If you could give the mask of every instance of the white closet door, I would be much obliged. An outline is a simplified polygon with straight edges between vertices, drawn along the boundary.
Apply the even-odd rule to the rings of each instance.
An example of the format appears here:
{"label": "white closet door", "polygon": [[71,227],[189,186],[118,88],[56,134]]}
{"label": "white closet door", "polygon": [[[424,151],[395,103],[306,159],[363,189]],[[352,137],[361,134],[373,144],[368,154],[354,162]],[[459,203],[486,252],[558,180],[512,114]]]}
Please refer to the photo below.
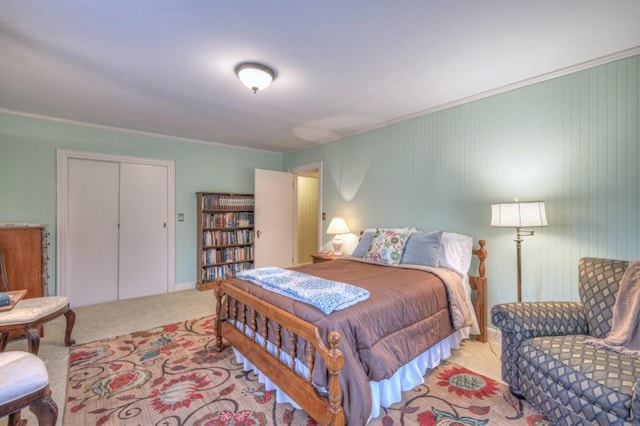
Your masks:
{"label": "white closet door", "polygon": [[67,243],[65,277],[67,288],[67,294],[72,296],[72,306],[81,306],[105,302],[118,299],[118,250],[119,166],[118,162],[108,162],[80,159],[68,159],[68,204]]}
{"label": "white closet door", "polygon": [[168,273],[167,242],[168,236],[167,223],[168,217],[167,186],[168,173],[166,167],[153,165],[122,163],[120,170],[120,224],[119,299],[124,299],[168,292]]}

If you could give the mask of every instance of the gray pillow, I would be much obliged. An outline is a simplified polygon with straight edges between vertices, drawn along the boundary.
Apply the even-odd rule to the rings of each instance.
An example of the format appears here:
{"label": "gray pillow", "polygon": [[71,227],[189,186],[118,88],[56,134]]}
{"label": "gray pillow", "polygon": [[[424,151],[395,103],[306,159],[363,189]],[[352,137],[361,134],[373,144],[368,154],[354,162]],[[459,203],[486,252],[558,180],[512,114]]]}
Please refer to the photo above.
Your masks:
{"label": "gray pillow", "polygon": [[411,234],[407,243],[400,262],[402,264],[413,264],[434,267],[439,266],[439,257],[442,234],[442,230],[435,232],[415,232]]}
{"label": "gray pillow", "polygon": [[364,232],[360,239],[359,243],[353,251],[352,256],[360,258],[364,258],[368,251],[375,234],[375,232]]}

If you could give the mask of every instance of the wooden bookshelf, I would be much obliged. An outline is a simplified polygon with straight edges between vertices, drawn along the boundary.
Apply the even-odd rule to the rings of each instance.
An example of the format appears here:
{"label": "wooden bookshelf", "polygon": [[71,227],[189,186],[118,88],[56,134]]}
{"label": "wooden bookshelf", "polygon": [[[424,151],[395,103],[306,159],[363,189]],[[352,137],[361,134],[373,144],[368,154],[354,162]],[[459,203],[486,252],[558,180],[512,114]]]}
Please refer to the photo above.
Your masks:
{"label": "wooden bookshelf", "polygon": [[197,289],[204,290],[214,288],[216,279],[220,277],[224,279],[234,277],[238,271],[254,268],[254,194],[226,193],[198,192],[197,197],[198,226],[197,235]]}

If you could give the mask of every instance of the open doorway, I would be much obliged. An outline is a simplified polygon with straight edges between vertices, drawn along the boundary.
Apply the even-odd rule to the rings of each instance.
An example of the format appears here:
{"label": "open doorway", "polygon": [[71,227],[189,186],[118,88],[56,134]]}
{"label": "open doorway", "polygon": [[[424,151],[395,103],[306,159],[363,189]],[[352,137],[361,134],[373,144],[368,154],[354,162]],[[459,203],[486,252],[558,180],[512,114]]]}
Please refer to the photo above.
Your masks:
{"label": "open doorway", "polygon": [[295,211],[294,218],[294,239],[295,243],[294,252],[294,264],[298,265],[311,262],[311,255],[316,253],[320,250],[322,243],[322,204],[321,199],[322,189],[321,187],[322,163],[315,163],[298,167],[290,170],[294,175],[294,207]]}

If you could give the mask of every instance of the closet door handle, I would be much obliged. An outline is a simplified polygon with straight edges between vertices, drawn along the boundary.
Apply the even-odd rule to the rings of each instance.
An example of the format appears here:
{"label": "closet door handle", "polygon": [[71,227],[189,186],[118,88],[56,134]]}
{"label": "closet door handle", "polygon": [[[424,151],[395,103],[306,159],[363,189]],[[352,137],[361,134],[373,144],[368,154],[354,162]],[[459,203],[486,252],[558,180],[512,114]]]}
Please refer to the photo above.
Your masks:
{"label": "closet door handle", "polygon": [[260,238],[261,232],[260,230],[257,230],[256,234],[257,238]]}

